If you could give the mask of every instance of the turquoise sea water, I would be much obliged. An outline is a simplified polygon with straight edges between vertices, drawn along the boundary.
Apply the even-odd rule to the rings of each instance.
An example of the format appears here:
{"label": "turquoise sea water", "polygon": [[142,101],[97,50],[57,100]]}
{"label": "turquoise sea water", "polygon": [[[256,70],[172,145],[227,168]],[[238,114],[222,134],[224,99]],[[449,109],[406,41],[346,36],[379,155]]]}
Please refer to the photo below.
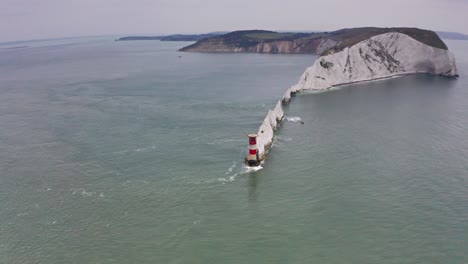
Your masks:
{"label": "turquoise sea water", "polygon": [[267,113],[290,85],[294,84],[307,66],[311,65],[316,57],[308,55],[206,54],[175,52],[188,43],[154,42],[115,42],[108,38],[87,38],[0,45],[0,263],[468,263],[468,81],[468,41],[446,41],[456,56],[461,78],[456,80],[424,75],[353,85],[329,92],[296,96],[285,109],[286,115],[301,117],[305,123],[285,122],[277,132],[277,139],[262,171],[243,174],[242,161],[247,151],[247,133],[256,132]]}

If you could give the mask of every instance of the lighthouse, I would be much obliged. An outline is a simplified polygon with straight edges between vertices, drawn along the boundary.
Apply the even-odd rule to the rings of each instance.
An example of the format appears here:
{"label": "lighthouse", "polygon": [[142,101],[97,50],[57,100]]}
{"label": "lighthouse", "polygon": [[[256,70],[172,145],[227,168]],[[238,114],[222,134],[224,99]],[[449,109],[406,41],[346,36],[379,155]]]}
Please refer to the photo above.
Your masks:
{"label": "lighthouse", "polygon": [[259,155],[258,157],[257,138],[257,134],[250,134],[248,135],[249,141],[249,154],[246,158],[246,165],[249,166],[259,166],[260,164]]}

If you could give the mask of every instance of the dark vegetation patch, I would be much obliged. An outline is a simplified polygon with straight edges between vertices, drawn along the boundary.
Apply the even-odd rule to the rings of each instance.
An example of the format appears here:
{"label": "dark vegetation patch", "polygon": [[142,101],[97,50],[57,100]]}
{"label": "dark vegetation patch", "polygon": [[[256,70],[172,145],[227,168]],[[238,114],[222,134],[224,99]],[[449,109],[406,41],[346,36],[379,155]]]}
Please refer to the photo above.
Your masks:
{"label": "dark vegetation patch", "polygon": [[235,31],[219,37],[220,40],[229,45],[234,45],[237,47],[249,47],[254,46],[260,43],[270,42],[277,41],[291,41],[299,39],[304,37],[309,34],[303,33],[280,33],[272,31],[258,30],[248,30],[246,31]]}
{"label": "dark vegetation patch", "polygon": [[335,40],[337,44],[319,55],[325,55],[335,53],[374,36],[391,32],[397,32],[405,34],[421,42],[430,46],[442,49],[448,49],[445,44],[435,32],[416,28],[387,28],[365,27],[363,28],[357,28],[343,29],[331,32],[299,33],[288,32],[284,33],[262,30],[250,30],[236,31],[221,35],[202,39],[191,45],[181,49],[182,51],[189,50],[195,51],[199,48],[209,52],[211,48],[219,47],[221,46],[229,50],[229,48],[243,48],[245,52],[250,48],[262,43],[266,43],[280,41],[290,41],[294,43],[293,47],[302,49],[302,52],[311,53],[315,53],[318,45],[321,40],[328,39]]}
{"label": "dark vegetation patch", "polygon": [[328,62],[322,59],[320,62],[320,64],[323,68],[328,69],[334,66],[335,65],[331,62]]}
{"label": "dark vegetation patch", "polygon": [[416,28],[385,28],[366,27],[360,28],[343,29],[336,31],[332,32],[329,37],[334,40],[340,42],[340,44],[324,52],[324,54],[329,54],[341,51],[347,47],[349,47],[374,36],[383,34],[391,32],[396,32],[405,34],[425,44],[433,47],[447,50],[448,49],[446,45],[435,32],[429,30],[425,30]]}

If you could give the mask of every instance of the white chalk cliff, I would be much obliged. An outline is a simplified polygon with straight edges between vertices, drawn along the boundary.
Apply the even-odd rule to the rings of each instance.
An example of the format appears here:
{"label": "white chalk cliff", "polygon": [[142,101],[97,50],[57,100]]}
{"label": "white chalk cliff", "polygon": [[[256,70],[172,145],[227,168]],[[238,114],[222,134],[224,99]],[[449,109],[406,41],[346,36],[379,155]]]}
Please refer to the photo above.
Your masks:
{"label": "white chalk cliff", "polygon": [[291,94],[305,90],[321,90],[345,84],[379,79],[408,74],[425,73],[453,77],[459,77],[453,54],[448,50],[433,47],[422,43],[402,33],[391,32],[375,36],[332,54],[319,57],[311,67],[307,68],[296,85],[289,88],[283,96],[283,100],[278,102],[274,110],[270,110],[263,122],[258,132],[257,143],[260,157],[264,158],[273,140],[274,132],[284,115],[281,104],[290,100]]}
{"label": "white chalk cliff", "polygon": [[278,101],[274,110],[269,110],[268,114],[262,123],[257,134],[257,141],[258,153],[262,160],[263,159],[267,151],[271,145],[273,140],[274,132],[283,118],[284,114],[282,107],[282,102]]}
{"label": "white chalk cliff", "polygon": [[328,89],[334,86],[357,82],[373,80],[401,75],[419,73],[424,73],[440,75],[451,77],[457,77],[458,73],[453,55],[450,51],[429,46],[401,33],[392,32],[372,37],[355,45],[333,54],[319,57],[312,66],[307,69],[301,77],[298,83],[287,90],[283,97],[286,101],[290,99],[290,94],[296,92],[303,90],[317,90]]}

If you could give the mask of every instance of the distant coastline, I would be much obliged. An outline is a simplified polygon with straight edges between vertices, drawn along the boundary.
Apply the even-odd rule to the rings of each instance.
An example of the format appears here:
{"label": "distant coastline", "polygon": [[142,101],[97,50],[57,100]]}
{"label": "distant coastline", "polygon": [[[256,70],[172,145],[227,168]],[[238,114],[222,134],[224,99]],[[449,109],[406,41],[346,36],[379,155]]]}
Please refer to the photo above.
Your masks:
{"label": "distant coastline", "polygon": [[[179,51],[212,52],[244,52],[267,53],[275,53],[322,54],[322,52],[337,43],[333,42],[342,39],[350,40],[363,40],[379,33],[386,33],[388,30],[401,29],[405,28],[353,28],[349,29],[344,29],[331,32],[279,32],[263,30],[250,30],[227,32],[214,32],[202,34],[177,34],[153,36],[143,35],[126,36],[118,38],[114,41],[176,41],[199,42],[183,48]],[[456,32],[434,31],[441,39],[456,40],[468,40],[468,35]],[[320,46],[319,39],[332,39]],[[345,44],[348,46],[355,44],[355,41]]]}
{"label": "distant coastline", "polygon": [[198,34],[193,34],[189,35],[181,34],[168,35],[160,36],[127,36],[116,39],[116,41],[131,41],[150,40],[171,41],[197,41],[202,39],[207,38],[218,36],[224,34],[224,32],[212,32],[214,33]]}
{"label": "distant coastline", "polygon": [[310,54],[325,55],[339,52],[360,42],[375,36],[391,32],[398,32],[409,36],[429,46],[441,49],[448,49],[445,44],[434,31],[414,28],[407,28],[403,27],[391,28],[362,27],[360,28],[347,28],[329,32],[298,33],[290,32],[280,32],[261,30],[248,30],[236,31],[223,35],[200,39],[195,43],[182,48],[178,51],[190,52],[225,53],[223,52],[236,53],[259,53],[282,54]]}
{"label": "distant coastline", "polygon": [[440,38],[450,40],[468,40],[468,35],[463,34],[461,33],[453,32],[449,32],[437,31],[436,33],[438,34]]}

